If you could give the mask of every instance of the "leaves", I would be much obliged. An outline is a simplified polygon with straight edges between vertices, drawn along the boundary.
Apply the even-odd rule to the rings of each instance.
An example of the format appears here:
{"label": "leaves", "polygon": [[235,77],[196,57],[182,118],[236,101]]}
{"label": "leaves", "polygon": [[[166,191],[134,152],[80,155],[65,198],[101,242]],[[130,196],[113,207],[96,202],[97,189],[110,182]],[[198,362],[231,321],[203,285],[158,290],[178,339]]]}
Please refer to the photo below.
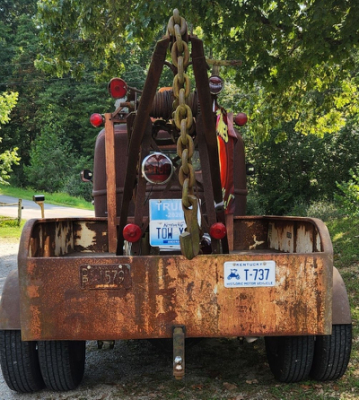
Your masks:
{"label": "leaves", "polygon": [[[18,147],[11,150],[7,150],[0,154],[0,184],[6,184],[10,177],[9,173],[13,170],[11,168],[13,164],[18,164],[20,159],[17,154]],[[4,124],[10,121],[9,115],[12,109],[16,105],[18,93],[3,93],[0,97],[0,124]],[[0,136],[0,143],[2,140]]]}

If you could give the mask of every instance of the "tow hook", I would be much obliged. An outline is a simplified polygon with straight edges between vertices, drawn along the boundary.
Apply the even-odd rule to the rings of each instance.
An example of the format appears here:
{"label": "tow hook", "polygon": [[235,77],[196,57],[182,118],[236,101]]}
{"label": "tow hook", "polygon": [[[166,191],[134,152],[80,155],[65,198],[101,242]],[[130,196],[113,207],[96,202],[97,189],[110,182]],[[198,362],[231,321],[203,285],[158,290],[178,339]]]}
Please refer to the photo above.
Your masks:
{"label": "tow hook", "polygon": [[180,380],[184,377],[185,371],[185,360],[184,356],[185,350],[185,326],[175,326],[173,330],[173,374],[176,379]]}

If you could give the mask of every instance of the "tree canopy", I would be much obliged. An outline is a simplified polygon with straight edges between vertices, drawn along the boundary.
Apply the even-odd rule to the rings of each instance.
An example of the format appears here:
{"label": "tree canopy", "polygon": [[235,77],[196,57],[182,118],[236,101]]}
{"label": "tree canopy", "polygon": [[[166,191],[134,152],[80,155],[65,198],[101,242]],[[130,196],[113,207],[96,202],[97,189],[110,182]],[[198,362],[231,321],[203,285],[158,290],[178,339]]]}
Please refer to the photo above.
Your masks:
{"label": "tree canopy", "polygon": [[180,13],[192,25],[195,32],[200,32],[207,46],[207,55],[217,58],[242,60],[242,66],[226,73],[233,78],[242,91],[250,95],[250,101],[245,103],[252,123],[250,128],[257,137],[266,137],[273,127],[279,129],[279,137],[286,134],[280,129],[284,122],[295,121],[295,129],[300,132],[322,135],[336,131],[345,125],[347,116],[358,113],[357,74],[357,62],[359,3],[353,0],[270,1],[266,0],[219,0],[174,1],[160,2],[152,0],[141,1],[115,0],[39,0],[38,5],[38,20],[44,38],[51,48],[51,55],[40,54],[38,65],[60,74],[71,71],[74,75],[80,75],[84,68],[84,60],[89,60],[107,73],[120,74],[124,67],[123,61],[140,42],[142,48],[153,45],[156,38],[163,34],[173,8],[179,8]]}

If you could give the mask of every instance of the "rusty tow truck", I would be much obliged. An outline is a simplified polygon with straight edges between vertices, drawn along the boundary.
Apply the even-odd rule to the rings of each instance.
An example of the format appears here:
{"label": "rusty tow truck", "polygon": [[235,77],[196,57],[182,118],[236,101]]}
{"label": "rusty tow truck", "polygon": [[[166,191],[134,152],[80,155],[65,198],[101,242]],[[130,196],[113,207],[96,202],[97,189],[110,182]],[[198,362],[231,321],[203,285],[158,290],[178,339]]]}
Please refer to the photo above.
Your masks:
{"label": "rusty tow truck", "polygon": [[[118,100],[115,112],[91,115],[91,122],[97,126],[104,122],[104,128],[98,135],[95,150],[93,189],[95,217],[85,218],[34,219],[28,221],[23,229],[18,257],[18,269],[7,276],[1,299],[0,314],[0,350],[3,375],[9,387],[17,392],[33,392],[45,387],[57,391],[74,389],[79,385],[84,373],[86,340],[111,342],[129,339],[173,339],[173,375],[180,380],[185,371],[185,340],[193,338],[264,338],[270,368],[277,380],[284,382],[295,382],[309,378],[325,381],[340,378],[346,370],[351,350],[351,318],[348,298],[342,278],[333,264],[333,249],[326,225],[318,219],[291,217],[245,215],[246,197],[246,167],[243,141],[233,122],[242,125],[246,122],[245,114],[232,115],[218,105],[216,98],[223,82],[217,73],[209,75],[202,40],[188,32],[186,20],[175,10],[168,24],[167,33],[156,45],[143,91],[130,87],[121,78],[114,78],[109,85],[110,93]],[[174,72],[173,86],[158,90],[159,81],[164,65]],[[192,68],[196,87],[191,90],[187,68]]]}

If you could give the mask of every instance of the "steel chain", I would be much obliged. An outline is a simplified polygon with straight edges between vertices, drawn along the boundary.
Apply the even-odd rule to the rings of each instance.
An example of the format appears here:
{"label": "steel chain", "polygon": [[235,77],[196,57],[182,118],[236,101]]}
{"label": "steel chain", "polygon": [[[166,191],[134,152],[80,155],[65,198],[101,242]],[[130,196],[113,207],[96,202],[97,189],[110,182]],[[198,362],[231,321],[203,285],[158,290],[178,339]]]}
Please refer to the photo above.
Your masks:
{"label": "steel chain", "polygon": [[173,93],[175,100],[173,104],[174,113],[173,114],[174,123],[180,134],[177,141],[177,153],[181,160],[181,165],[179,171],[179,181],[182,187],[182,207],[184,211],[187,228],[187,232],[180,237],[182,254],[191,259],[199,253],[199,229],[197,217],[198,201],[193,192],[193,188],[195,184],[195,176],[193,167],[191,161],[194,151],[194,143],[192,138],[189,133],[193,124],[193,117],[191,109],[186,103],[190,93],[190,80],[185,71],[189,64],[190,55],[187,42],[182,38],[187,32],[187,23],[184,18],[180,17],[178,10],[175,8],[168,24],[168,33],[172,36],[173,40],[171,51],[172,64],[177,68],[177,73],[173,81]]}

